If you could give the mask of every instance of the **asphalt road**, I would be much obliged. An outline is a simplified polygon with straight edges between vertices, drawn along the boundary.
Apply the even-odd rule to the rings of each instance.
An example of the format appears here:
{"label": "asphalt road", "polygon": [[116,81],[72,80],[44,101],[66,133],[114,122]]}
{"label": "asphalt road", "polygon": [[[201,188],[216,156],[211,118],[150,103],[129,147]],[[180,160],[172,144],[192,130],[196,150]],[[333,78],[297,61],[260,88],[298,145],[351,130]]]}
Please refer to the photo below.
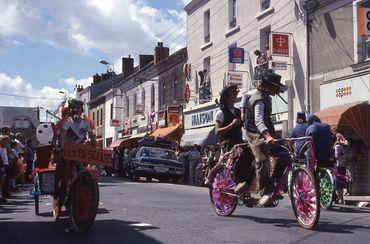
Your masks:
{"label": "asphalt road", "polygon": [[215,215],[209,204],[208,189],[188,186],[157,183],[131,182],[121,178],[105,177],[100,185],[101,196],[98,216],[92,229],[84,235],[78,235],[66,231],[67,223],[66,216],[58,223],[53,222],[51,216],[51,196],[42,198],[40,210],[43,216],[35,216],[33,199],[28,194],[30,186],[24,187],[7,204],[0,204],[0,244],[28,243],[122,243],[289,243],[370,243],[370,210],[335,206],[333,211],[322,211],[320,221],[316,229],[311,231],[300,228],[295,219],[287,196],[277,208],[254,208],[238,207],[232,217],[220,217]]}

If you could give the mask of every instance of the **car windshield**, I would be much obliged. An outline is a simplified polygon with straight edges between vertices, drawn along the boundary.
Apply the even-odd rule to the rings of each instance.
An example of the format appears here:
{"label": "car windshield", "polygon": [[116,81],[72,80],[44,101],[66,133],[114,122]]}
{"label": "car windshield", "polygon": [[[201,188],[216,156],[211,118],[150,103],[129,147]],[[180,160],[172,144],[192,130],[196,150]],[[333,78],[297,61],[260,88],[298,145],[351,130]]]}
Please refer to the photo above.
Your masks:
{"label": "car windshield", "polygon": [[140,156],[149,157],[161,158],[168,159],[176,159],[176,157],[174,151],[164,149],[160,148],[142,148],[140,155]]}

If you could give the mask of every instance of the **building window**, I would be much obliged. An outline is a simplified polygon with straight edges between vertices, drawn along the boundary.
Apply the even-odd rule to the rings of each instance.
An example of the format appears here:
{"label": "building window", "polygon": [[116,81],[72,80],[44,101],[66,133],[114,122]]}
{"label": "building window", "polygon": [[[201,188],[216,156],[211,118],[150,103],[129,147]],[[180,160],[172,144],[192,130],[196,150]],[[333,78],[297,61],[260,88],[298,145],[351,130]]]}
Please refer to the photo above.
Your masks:
{"label": "building window", "polygon": [[178,80],[176,78],[176,76],[173,82],[172,89],[173,87],[172,92],[172,99],[174,103],[176,103],[178,99],[177,96],[178,96],[177,94],[178,84]]}
{"label": "building window", "polygon": [[103,125],[103,108],[100,109],[101,120],[101,124],[99,125]]}
{"label": "building window", "polygon": [[260,30],[260,50],[262,54],[265,54],[266,50],[266,46],[267,48],[269,44],[269,39],[271,31],[271,26],[268,26]]}
{"label": "building window", "polygon": [[270,7],[270,0],[260,0],[260,6],[261,10],[264,10]]}
{"label": "building window", "polygon": [[229,0],[229,28],[232,28],[236,26],[236,20],[237,22],[236,15],[236,0]]}
{"label": "building window", "polygon": [[113,103],[111,103],[110,108],[110,119],[113,119]]}
{"label": "building window", "polygon": [[210,42],[210,10],[207,10],[204,14],[204,42],[206,43]]}
{"label": "building window", "polygon": [[93,122],[96,124],[95,117],[95,112],[92,113]]}
{"label": "building window", "polygon": [[133,115],[136,115],[137,103],[137,95],[138,94],[134,93],[133,98],[133,111],[134,111]]}
{"label": "building window", "polygon": [[99,115],[99,110],[97,110],[97,126],[101,125],[100,124]]}
{"label": "building window", "polygon": [[200,78],[199,97],[199,101],[200,103],[204,103],[209,102],[212,98],[211,88],[210,71],[210,57],[208,57],[203,60],[203,71],[202,71],[198,73]]}
{"label": "building window", "polygon": [[[229,63],[229,57],[227,56],[228,67],[229,71],[233,71],[236,70],[236,64],[234,63]],[[237,47],[237,45],[238,44],[234,43],[230,45],[229,48],[233,47]]]}
{"label": "building window", "polygon": [[161,108],[162,110],[165,106],[165,105],[167,94],[165,82],[163,82],[162,85],[162,89],[161,89],[162,91],[159,97],[160,97],[160,100]]}
{"label": "building window", "polygon": [[130,106],[129,102],[129,98],[126,96],[125,100],[125,104],[126,108],[125,106],[126,118],[130,117],[129,116],[129,106],[130,108],[129,104]]}
{"label": "building window", "polygon": [[151,89],[151,107],[152,113],[155,109],[155,88],[154,84],[152,84]]}
{"label": "building window", "polygon": [[141,98],[142,108],[143,109],[143,113],[145,113],[145,90],[146,89],[142,88]]}

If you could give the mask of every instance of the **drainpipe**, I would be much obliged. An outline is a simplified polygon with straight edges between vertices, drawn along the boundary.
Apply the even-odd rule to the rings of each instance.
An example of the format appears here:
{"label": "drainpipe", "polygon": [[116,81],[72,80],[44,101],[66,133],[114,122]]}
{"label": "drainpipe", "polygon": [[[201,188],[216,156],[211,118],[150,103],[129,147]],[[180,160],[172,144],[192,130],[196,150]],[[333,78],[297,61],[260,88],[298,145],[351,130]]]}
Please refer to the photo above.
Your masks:
{"label": "drainpipe", "polygon": [[306,70],[306,82],[305,97],[306,111],[310,113],[312,113],[311,109],[310,98],[310,91],[309,93],[310,87],[310,77],[309,79],[310,71],[310,49],[309,30],[310,23],[309,20],[309,16],[306,9],[306,12],[306,54],[307,59]]}

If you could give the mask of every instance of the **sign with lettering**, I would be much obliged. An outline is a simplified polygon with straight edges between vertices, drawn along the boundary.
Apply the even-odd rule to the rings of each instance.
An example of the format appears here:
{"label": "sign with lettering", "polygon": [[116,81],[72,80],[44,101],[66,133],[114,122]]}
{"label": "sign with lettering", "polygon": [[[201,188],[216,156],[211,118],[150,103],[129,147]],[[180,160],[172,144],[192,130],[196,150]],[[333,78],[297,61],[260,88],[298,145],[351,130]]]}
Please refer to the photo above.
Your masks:
{"label": "sign with lettering", "polygon": [[79,144],[72,142],[65,142],[63,145],[63,158],[64,160],[73,161],[77,163],[90,163],[104,166],[109,167],[113,167],[112,160],[112,154],[110,151],[99,148],[94,147],[92,146]]}
{"label": "sign with lettering", "polygon": [[120,120],[116,119],[111,119],[110,123],[111,127],[120,127]]}
{"label": "sign with lettering", "polygon": [[218,107],[214,107],[212,108],[208,108],[208,109],[190,113],[185,114],[185,128],[186,130],[191,129],[202,127],[210,126],[214,126],[215,124],[215,120],[216,114],[219,109]]}
{"label": "sign with lettering", "polygon": [[272,33],[271,36],[271,40],[272,45],[271,50],[272,50],[271,54],[273,55],[280,56],[284,56],[289,57],[289,43],[290,37],[289,39],[289,34],[279,33]]}
{"label": "sign with lettering", "polygon": [[358,17],[358,21],[359,35],[362,36],[369,36],[370,34],[370,8],[361,7],[359,8]]}
{"label": "sign with lettering", "polygon": [[356,77],[348,79],[330,83],[322,84],[320,87],[320,109],[323,109],[335,106],[364,101],[370,102],[370,75],[364,75],[362,76]]}
{"label": "sign with lettering", "polygon": [[244,62],[244,48],[234,47],[229,47],[229,63],[236,63],[243,64]]}
{"label": "sign with lettering", "polygon": [[181,110],[179,106],[170,106],[172,107],[168,107],[167,111],[167,115],[168,127],[175,126],[179,125],[180,123],[180,115],[182,111]]}
{"label": "sign with lettering", "polygon": [[244,87],[243,86],[243,74],[240,72],[229,71],[227,74],[227,84],[231,84],[236,85],[240,88]]}

